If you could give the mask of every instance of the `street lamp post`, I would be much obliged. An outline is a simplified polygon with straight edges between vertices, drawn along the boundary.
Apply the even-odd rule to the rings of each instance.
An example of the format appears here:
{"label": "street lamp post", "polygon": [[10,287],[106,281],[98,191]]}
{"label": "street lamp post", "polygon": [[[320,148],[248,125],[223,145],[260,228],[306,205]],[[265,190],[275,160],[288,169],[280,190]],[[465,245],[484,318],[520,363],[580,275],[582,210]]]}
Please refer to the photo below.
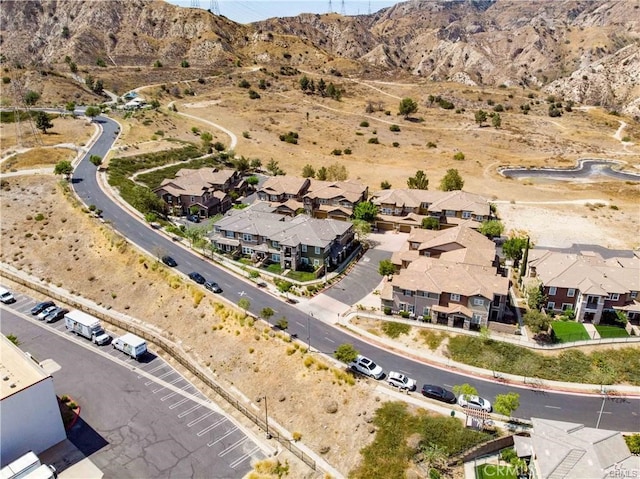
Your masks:
{"label": "street lamp post", "polygon": [[271,439],[272,437],[269,431],[268,416],[268,409],[267,398],[265,394],[264,398],[265,404],[265,415],[266,433],[266,437],[267,439]]}

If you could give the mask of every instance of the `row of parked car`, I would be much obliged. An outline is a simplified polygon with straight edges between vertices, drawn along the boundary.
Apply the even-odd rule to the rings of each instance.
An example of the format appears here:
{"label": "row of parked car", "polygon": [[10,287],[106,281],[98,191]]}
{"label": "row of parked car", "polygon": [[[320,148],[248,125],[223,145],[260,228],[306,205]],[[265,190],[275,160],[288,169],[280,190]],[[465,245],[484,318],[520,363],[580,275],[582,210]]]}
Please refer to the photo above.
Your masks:
{"label": "row of parked car", "polygon": [[[200,273],[196,272],[192,272],[188,274],[189,278],[199,284],[204,286],[207,289],[215,293],[222,293],[223,291],[219,285],[215,282],[206,280]],[[161,259],[164,264],[171,267],[177,267],[177,262],[170,256],[163,256]]]}
{"label": "row of parked car", "polygon": [[37,319],[41,320],[48,323],[52,323],[57,321],[63,318],[65,314],[69,312],[69,310],[58,306],[52,301],[45,301],[39,303],[31,309],[31,314],[37,317]]}
{"label": "row of parked car", "polygon": [[[475,395],[466,395],[462,394],[458,397],[451,391],[436,385],[424,384],[421,390],[422,395],[429,398],[452,404],[456,403],[462,407],[466,407],[483,410],[487,412],[492,412],[492,404],[487,400]],[[349,365],[352,370],[377,380],[385,378],[385,374],[381,366],[377,365],[374,361],[362,355],[358,355],[355,360]],[[399,372],[390,371],[386,378],[389,385],[403,390],[410,391],[416,390],[417,386],[417,381]]]}

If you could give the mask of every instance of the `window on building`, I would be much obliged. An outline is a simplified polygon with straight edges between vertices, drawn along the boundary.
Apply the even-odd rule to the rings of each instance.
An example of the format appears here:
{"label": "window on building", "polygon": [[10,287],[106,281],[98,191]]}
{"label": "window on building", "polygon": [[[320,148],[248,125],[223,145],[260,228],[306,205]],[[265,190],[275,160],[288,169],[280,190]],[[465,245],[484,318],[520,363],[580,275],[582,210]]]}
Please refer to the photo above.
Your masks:
{"label": "window on building", "polygon": [[280,262],[280,255],[275,253],[273,253],[271,257],[272,261],[278,263]]}
{"label": "window on building", "polygon": [[315,253],[316,255],[320,255],[321,253],[322,252],[320,247],[316,246],[315,249]]}
{"label": "window on building", "polygon": [[279,242],[277,241],[272,241],[272,247],[275,248],[279,248]]}
{"label": "window on building", "polygon": [[607,298],[609,300],[614,301],[618,301],[619,299],[619,294],[617,293],[610,293]]}
{"label": "window on building", "polygon": [[242,253],[246,255],[251,255],[253,253],[253,249],[248,247],[243,246],[242,249]]}
{"label": "window on building", "polygon": [[415,293],[411,290],[404,290],[403,294],[406,296],[412,297],[414,294]]}
{"label": "window on building", "polygon": [[225,230],[225,237],[230,238],[234,238],[234,232],[232,231],[227,230],[226,232]]}
{"label": "window on building", "polygon": [[450,300],[453,301],[460,301],[460,294],[455,293],[451,293],[450,296]]}
{"label": "window on building", "polygon": [[302,257],[300,258],[301,262],[302,263],[306,265],[309,264],[309,259],[306,257]]}
{"label": "window on building", "polygon": [[557,291],[557,288],[555,287],[549,287],[549,291],[548,295],[551,296],[555,296]]}
{"label": "window on building", "polygon": [[471,218],[472,214],[470,211],[463,211],[462,213],[462,217],[463,219],[467,219]]}
{"label": "window on building", "polygon": [[431,299],[439,299],[439,295],[440,294],[436,293],[429,292],[427,295],[428,298]]}
{"label": "window on building", "polygon": [[190,196],[190,201],[193,202],[194,202],[194,196]]}
{"label": "window on building", "polygon": [[477,306],[481,306],[484,305],[484,299],[482,298],[474,298],[473,300],[473,304]]}
{"label": "window on building", "polygon": [[425,317],[430,315],[431,310],[430,307],[426,306],[424,308],[423,306],[423,311],[422,315]]}
{"label": "window on building", "polygon": [[572,310],[573,308],[573,304],[571,303],[563,303],[562,306],[562,311]]}
{"label": "window on building", "polygon": [[548,302],[547,305],[546,309],[549,310],[555,310],[555,302]]}
{"label": "window on building", "polygon": [[453,210],[445,210],[445,216],[450,217],[455,217],[455,213],[457,213]]}
{"label": "window on building", "polygon": [[305,253],[307,252],[307,245],[303,244],[301,246],[301,251]]}
{"label": "window on building", "polygon": [[573,288],[569,288],[567,292],[567,296],[570,297],[574,297],[575,295],[575,289]]}
{"label": "window on building", "polygon": [[320,260],[318,259],[314,259],[313,261],[314,267],[318,267],[320,264]]}
{"label": "window on building", "polygon": [[630,293],[630,297],[633,298],[637,298],[638,292],[636,291],[631,291]]}
{"label": "window on building", "polygon": [[482,319],[482,315],[474,313],[471,319],[471,323],[476,324],[480,324]]}
{"label": "window on building", "polygon": [[251,234],[245,233],[243,235],[243,240],[246,241],[252,241],[253,239]]}

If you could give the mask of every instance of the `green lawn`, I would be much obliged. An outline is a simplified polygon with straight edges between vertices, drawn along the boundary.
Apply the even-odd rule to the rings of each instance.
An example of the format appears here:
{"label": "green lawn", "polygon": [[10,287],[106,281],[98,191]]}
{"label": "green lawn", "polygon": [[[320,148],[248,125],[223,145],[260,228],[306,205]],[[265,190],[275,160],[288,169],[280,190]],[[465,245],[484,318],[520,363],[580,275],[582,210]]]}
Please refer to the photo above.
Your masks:
{"label": "green lawn", "polygon": [[557,342],[571,342],[591,339],[584,327],[581,323],[570,321],[553,321],[551,324]]}
{"label": "green lawn", "polygon": [[485,464],[476,467],[476,475],[477,479],[493,479],[497,478],[508,479],[517,479],[516,470],[513,466]]}
{"label": "green lawn", "polygon": [[602,338],[624,338],[629,336],[626,330],[622,327],[615,326],[611,325],[595,325],[596,329]]}
{"label": "green lawn", "polygon": [[270,272],[276,274],[281,274],[283,270],[279,263],[271,263],[266,266],[263,268]]}
{"label": "green lawn", "polygon": [[303,282],[311,281],[316,279],[315,274],[312,272],[298,271],[290,271],[286,276],[296,281]]}

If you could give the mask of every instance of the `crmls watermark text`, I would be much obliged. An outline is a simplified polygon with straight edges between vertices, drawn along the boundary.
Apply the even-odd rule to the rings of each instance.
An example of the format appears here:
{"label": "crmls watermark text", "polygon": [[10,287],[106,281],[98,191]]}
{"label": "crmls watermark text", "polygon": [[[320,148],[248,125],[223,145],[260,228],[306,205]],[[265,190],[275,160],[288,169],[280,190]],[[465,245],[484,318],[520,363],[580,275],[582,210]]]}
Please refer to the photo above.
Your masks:
{"label": "crmls watermark text", "polygon": [[624,469],[617,467],[608,473],[607,477],[614,478],[640,478],[640,470],[636,469],[630,470],[632,469]]}

